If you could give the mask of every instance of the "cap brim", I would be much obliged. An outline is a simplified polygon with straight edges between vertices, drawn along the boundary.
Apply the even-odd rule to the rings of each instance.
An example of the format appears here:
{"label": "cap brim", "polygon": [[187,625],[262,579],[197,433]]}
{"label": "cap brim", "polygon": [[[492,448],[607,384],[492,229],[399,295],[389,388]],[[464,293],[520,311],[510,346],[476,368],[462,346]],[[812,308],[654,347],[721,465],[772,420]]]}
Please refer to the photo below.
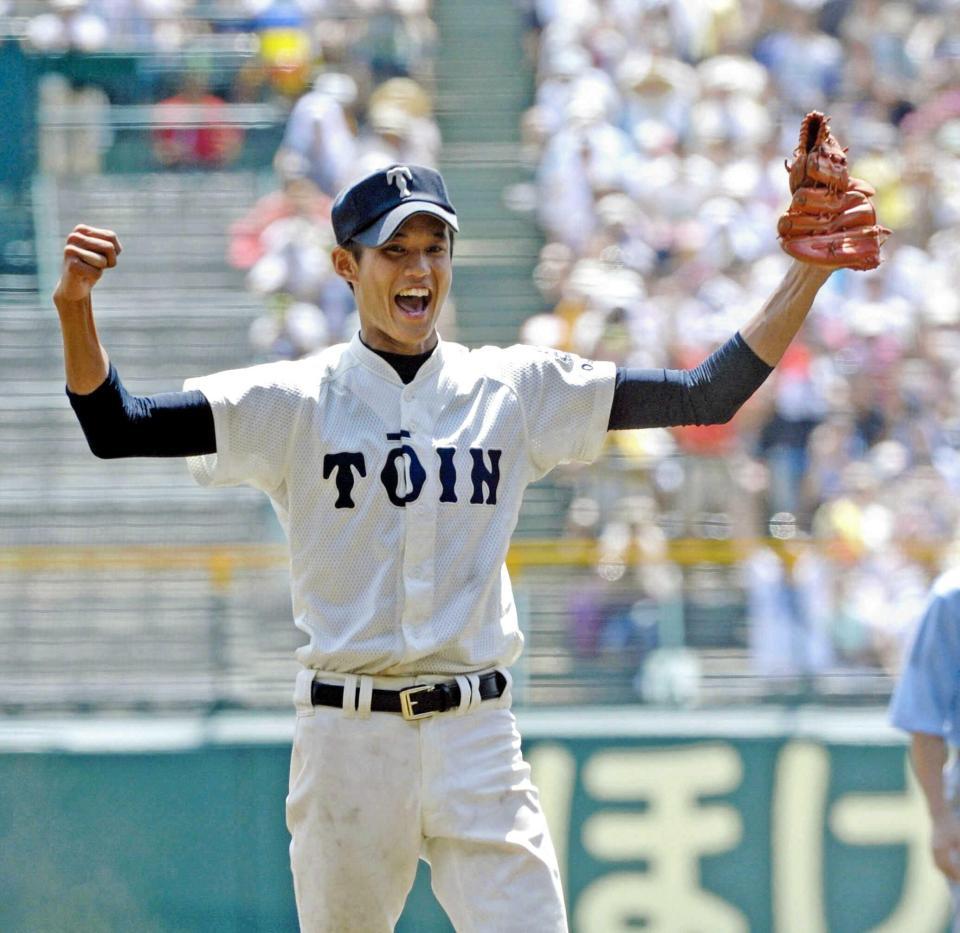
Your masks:
{"label": "cap brim", "polygon": [[440,218],[455,232],[459,232],[456,215],[431,202],[425,201],[408,201],[398,206],[352,238],[363,246],[374,247],[384,244],[408,218],[416,214],[424,213]]}

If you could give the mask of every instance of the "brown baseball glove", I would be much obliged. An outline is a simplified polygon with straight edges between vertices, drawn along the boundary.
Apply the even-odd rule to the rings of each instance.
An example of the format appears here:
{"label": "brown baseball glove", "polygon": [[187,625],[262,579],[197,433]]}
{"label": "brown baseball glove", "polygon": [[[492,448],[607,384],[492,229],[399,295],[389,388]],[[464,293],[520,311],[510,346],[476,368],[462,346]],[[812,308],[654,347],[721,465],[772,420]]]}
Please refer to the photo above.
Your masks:
{"label": "brown baseball glove", "polygon": [[869,184],[848,174],[846,148],[841,147],[830,131],[828,117],[814,110],[803,119],[793,162],[786,162],[793,199],[787,210],[778,220],[778,232],[782,248],[790,255],[803,262],[831,268],[874,269],[880,264],[880,247],[892,231],[878,224],[874,207],[870,199],[876,193]]}

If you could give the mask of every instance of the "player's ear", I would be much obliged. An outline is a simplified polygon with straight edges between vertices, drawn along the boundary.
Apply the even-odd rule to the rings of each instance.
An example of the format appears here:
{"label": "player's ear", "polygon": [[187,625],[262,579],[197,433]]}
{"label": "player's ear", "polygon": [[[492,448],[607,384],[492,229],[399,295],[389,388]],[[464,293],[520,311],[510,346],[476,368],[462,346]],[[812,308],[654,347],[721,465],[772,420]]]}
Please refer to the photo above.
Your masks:
{"label": "player's ear", "polygon": [[342,246],[337,245],[333,250],[331,255],[332,263],[334,270],[339,276],[352,285],[357,285],[359,277],[359,263],[353,252]]}

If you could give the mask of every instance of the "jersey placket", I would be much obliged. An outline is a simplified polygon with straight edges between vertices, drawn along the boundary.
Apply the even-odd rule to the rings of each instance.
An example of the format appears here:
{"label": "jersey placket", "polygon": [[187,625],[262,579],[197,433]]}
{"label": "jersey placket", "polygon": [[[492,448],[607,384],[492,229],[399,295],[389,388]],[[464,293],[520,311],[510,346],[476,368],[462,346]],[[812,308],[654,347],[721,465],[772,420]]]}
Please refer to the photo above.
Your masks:
{"label": "jersey placket", "polygon": [[[426,475],[418,495],[406,502],[404,509],[404,544],[402,564],[403,607],[401,615],[401,625],[404,641],[408,649],[416,653],[430,649],[434,642],[431,623],[435,577],[435,537],[438,514],[438,498],[436,484],[436,466],[430,458],[435,456],[432,447],[433,413],[426,387],[415,380],[403,390],[401,398],[401,423],[410,436],[403,441],[412,451]],[[406,477],[408,495],[415,491],[415,477]],[[410,470],[412,460],[404,455],[404,470]]]}

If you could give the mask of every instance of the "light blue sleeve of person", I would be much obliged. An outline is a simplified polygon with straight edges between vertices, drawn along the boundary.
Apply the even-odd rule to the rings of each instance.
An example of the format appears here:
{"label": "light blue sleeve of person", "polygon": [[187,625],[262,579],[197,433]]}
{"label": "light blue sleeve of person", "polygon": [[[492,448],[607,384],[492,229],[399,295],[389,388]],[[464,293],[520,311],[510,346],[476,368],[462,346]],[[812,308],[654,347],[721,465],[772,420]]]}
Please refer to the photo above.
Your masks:
{"label": "light blue sleeve of person", "polygon": [[918,732],[941,736],[954,745],[960,745],[960,718],[958,714],[958,696],[960,692],[960,573],[952,572],[941,577],[933,586],[930,599],[916,631],[890,704],[889,715],[893,725],[909,732]]}

